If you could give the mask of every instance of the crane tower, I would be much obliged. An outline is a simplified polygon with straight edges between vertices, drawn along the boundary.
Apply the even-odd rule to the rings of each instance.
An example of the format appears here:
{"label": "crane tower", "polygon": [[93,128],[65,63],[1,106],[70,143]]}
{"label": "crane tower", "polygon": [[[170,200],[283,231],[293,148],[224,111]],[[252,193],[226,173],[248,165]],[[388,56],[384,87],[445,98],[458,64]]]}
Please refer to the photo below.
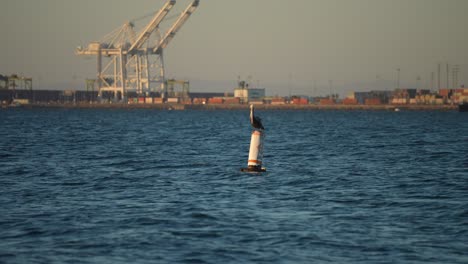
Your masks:
{"label": "crane tower", "polygon": [[85,48],[79,47],[76,51],[76,55],[91,55],[97,57],[97,83],[100,97],[104,91],[112,92],[116,99],[125,97],[128,91],[136,91],[139,95],[153,91],[159,91],[163,95],[167,92],[167,88],[165,84],[165,77],[164,60],[163,56],[164,50],[190,16],[197,8],[199,4],[199,0],[193,0],[188,6],[177,18],[166,32],[161,32],[160,25],[165,19],[168,14],[176,4],[176,0],[167,0],[161,9],[153,16],[151,20],[143,29],[139,34],[135,32],[133,23],[129,22],[120,27],[107,35],[100,42],[92,42]]}

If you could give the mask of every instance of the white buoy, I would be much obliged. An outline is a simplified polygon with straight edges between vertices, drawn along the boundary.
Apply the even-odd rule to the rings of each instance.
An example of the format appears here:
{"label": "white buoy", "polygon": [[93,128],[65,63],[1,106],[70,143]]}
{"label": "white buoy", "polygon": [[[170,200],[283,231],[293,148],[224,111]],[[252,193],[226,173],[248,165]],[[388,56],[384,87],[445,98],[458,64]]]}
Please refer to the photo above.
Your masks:
{"label": "white buoy", "polygon": [[262,159],[260,154],[262,153],[262,132],[255,130],[252,133],[250,147],[248,162],[248,166],[261,166],[262,164]]}
{"label": "white buoy", "polygon": [[255,130],[252,132],[251,139],[250,148],[248,160],[248,166],[247,168],[243,168],[242,171],[253,172],[264,172],[267,170],[266,169],[262,167],[263,151],[263,145],[264,131]]}

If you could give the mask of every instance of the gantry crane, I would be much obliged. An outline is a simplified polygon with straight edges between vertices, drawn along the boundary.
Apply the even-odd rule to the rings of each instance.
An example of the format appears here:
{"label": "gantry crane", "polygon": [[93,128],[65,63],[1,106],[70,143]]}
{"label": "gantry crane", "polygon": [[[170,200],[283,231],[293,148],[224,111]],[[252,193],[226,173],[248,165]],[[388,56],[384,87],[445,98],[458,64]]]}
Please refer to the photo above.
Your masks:
{"label": "gantry crane", "polygon": [[[104,91],[112,92],[115,98],[123,98],[127,91],[136,91],[139,95],[153,91],[159,91],[163,95],[167,93],[167,89],[166,85],[163,52],[166,47],[190,16],[197,8],[199,4],[199,0],[193,0],[183,12],[178,17],[175,23],[162,35],[159,27],[176,3],[176,0],[168,0],[139,34],[136,34],[133,23],[128,22],[104,37],[102,41],[90,43],[87,48],[83,48],[79,47],[76,51],[76,55],[92,55],[97,57],[97,84],[100,97]],[[155,37],[156,41],[151,41],[151,37]]]}

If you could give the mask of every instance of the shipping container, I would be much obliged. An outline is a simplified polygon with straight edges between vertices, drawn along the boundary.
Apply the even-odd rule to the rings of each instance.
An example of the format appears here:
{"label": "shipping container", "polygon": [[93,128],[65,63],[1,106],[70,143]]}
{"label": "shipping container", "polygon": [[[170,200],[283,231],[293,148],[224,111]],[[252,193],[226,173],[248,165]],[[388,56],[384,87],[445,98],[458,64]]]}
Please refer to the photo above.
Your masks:
{"label": "shipping container", "polygon": [[25,105],[30,103],[29,99],[14,99],[13,102],[15,104]]}
{"label": "shipping container", "polygon": [[343,98],[342,104],[345,105],[357,105],[358,103],[356,99],[354,98],[345,98],[344,100]]}
{"label": "shipping container", "polygon": [[309,102],[310,101],[306,98],[299,98],[295,97],[297,98],[292,98],[291,104],[292,102],[292,104],[301,105],[307,105]]}
{"label": "shipping container", "polygon": [[192,99],[190,98],[181,98],[180,103],[183,104],[187,105],[192,104]]}
{"label": "shipping container", "polygon": [[164,99],[159,97],[155,97],[154,99],[153,97],[153,103],[156,104],[163,104],[164,103]]}
{"label": "shipping container", "polygon": [[145,99],[145,103],[148,104],[152,104],[153,102],[153,98],[151,97],[146,97]]}
{"label": "shipping container", "polygon": [[167,101],[169,103],[179,103],[180,99],[177,97],[170,97],[172,98],[168,98]]}
{"label": "shipping container", "polygon": [[75,91],[75,95],[74,95],[76,103],[77,102],[88,102],[96,100],[98,94],[97,90],[96,92],[88,91],[81,91],[77,90],[79,91]]}
{"label": "shipping container", "polygon": [[468,96],[461,96],[458,98],[458,102],[468,102]]}
{"label": "shipping container", "polygon": [[365,105],[381,105],[382,103],[380,99],[378,98],[369,98],[365,100]]}
{"label": "shipping container", "polygon": [[392,104],[399,105],[403,105],[408,103],[408,99],[404,98],[393,98],[391,101]]}
{"label": "shipping container", "polygon": [[274,98],[271,100],[271,104],[274,105],[284,105],[286,102],[285,98]]}
{"label": "shipping container", "polygon": [[335,104],[335,100],[334,99],[326,98],[321,98],[319,102],[320,105],[333,105]]}
{"label": "shipping container", "polygon": [[209,98],[208,103],[211,104],[223,104],[224,100],[223,98]]}
{"label": "shipping container", "polygon": [[144,104],[145,102],[145,97],[139,97],[138,100],[139,105],[140,104]]}
{"label": "shipping container", "polygon": [[251,100],[250,99],[249,104],[259,105],[264,104],[264,101],[262,100]]}
{"label": "shipping container", "polygon": [[449,97],[450,93],[451,95],[451,90],[449,89],[440,89],[439,91],[439,95],[445,97]]}
{"label": "shipping container", "polygon": [[240,98],[227,98],[224,100],[224,104],[240,104]]}
{"label": "shipping container", "polygon": [[206,98],[193,98],[193,104],[206,104],[206,100],[207,102]]}
{"label": "shipping container", "polygon": [[[59,101],[60,97],[60,91],[40,90],[35,90],[34,92],[33,90],[32,100],[35,102],[55,102]],[[97,97],[97,92],[94,93],[90,92],[90,97],[96,99]]]}

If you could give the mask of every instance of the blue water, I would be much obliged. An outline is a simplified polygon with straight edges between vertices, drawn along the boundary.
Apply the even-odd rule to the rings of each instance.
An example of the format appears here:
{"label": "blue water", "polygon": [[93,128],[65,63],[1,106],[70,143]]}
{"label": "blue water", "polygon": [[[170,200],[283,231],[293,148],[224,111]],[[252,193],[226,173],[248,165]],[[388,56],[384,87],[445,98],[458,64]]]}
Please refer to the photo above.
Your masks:
{"label": "blue water", "polygon": [[260,111],[266,130],[264,164],[268,171],[263,174],[242,174],[239,169],[246,166],[251,133],[247,111],[208,111],[9,109],[0,111],[0,263],[468,263],[468,114],[453,112]]}

